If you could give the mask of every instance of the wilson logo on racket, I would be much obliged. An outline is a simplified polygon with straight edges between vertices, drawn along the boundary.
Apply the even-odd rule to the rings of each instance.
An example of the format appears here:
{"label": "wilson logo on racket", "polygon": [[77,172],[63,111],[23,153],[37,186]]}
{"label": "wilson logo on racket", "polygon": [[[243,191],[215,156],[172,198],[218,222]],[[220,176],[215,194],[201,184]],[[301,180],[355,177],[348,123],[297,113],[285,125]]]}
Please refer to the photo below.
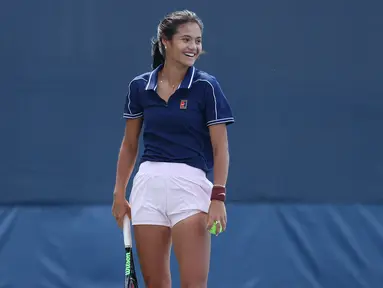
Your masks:
{"label": "wilson logo on racket", "polygon": [[187,109],[187,100],[181,100],[180,105],[180,109]]}
{"label": "wilson logo on racket", "polygon": [[125,272],[125,276],[130,276],[131,274],[131,255],[130,251],[126,253],[126,259]]}
{"label": "wilson logo on racket", "polygon": [[132,241],[131,232],[130,221],[127,215],[125,215],[124,218],[123,232],[125,251],[125,283],[124,288],[138,288],[138,283],[135,269],[134,264],[133,256]]}

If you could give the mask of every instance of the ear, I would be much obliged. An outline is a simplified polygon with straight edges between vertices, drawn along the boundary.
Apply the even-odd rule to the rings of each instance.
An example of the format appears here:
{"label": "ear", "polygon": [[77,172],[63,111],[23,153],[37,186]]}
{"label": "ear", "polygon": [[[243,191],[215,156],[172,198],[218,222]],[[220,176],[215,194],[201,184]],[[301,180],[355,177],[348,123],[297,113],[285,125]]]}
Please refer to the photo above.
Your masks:
{"label": "ear", "polygon": [[165,50],[167,46],[168,47],[170,43],[170,41],[166,39],[162,38],[161,37],[161,41],[163,45],[165,48]]}

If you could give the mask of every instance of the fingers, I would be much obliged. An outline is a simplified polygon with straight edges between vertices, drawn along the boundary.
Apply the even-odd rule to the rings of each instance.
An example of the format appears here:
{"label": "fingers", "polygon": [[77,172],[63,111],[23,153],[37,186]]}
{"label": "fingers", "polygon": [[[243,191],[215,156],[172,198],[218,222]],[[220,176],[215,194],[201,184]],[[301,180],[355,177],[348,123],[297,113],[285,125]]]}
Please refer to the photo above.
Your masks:
{"label": "fingers", "polygon": [[220,226],[222,227],[222,231],[223,233],[226,229],[227,223],[225,218],[227,217],[221,217],[220,224]]}
{"label": "fingers", "polygon": [[216,230],[216,234],[214,235],[218,236],[218,235],[226,230],[226,224],[225,220],[221,217],[220,219],[222,220],[218,220],[216,225],[217,225]]}
{"label": "fingers", "polygon": [[[125,212],[127,211],[123,211],[117,214],[113,215],[116,220],[118,227],[122,229],[123,227],[123,222],[126,214],[129,214]],[[129,218],[129,215],[128,216]]]}
{"label": "fingers", "polygon": [[212,228],[215,220],[214,221],[214,217],[211,216],[209,212],[207,220],[207,227],[206,227],[208,231]]}
{"label": "fingers", "polygon": [[[215,223],[216,227],[215,232],[216,230],[215,236],[219,236],[218,235],[226,230],[227,223],[226,218],[225,216],[218,216],[214,217],[209,215],[207,225],[207,229],[209,232]],[[215,220],[216,219],[218,220]]]}
{"label": "fingers", "polygon": [[124,228],[123,227],[124,214],[123,216],[117,217],[116,218],[117,224],[120,229]]}
{"label": "fingers", "polygon": [[123,223],[125,215],[127,215],[131,220],[131,210],[128,201],[125,201],[125,203],[114,203],[112,210],[112,214],[113,216],[116,220],[118,227],[122,229],[123,227]]}
{"label": "fingers", "polygon": [[125,214],[126,213],[122,213],[119,211],[113,211],[112,214],[116,221],[119,228],[122,228],[123,218]]}
{"label": "fingers", "polygon": [[216,227],[216,231],[215,235],[218,236],[218,234],[219,234],[225,231],[227,226],[227,222],[226,215],[219,215],[213,216],[209,215],[208,218],[207,226],[207,230],[210,230],[213,226],[215,223]]}
{"label": "fingers", "polygon": [[129,201],[126,201],[125,206],[126,213],[129,219],[130,221],[131,219],[131,208],[129,203],[127,202]]}

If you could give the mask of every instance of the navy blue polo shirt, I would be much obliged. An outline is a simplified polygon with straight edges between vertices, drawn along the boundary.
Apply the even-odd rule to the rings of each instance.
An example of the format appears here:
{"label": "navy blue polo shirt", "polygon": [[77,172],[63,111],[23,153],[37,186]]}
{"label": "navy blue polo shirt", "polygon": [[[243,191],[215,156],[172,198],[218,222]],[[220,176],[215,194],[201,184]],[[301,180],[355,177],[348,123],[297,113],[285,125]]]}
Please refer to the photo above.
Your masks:
{"label": "navy blue polo shirt", "polygon": [[167,103],[156,93],[158,72],[162,69],[162,64],[154,70],[135,77],[129,84],[129,89],[126,99],[123,117],[129,119],[143,117],[143,132],[144,150],[140,163],[147,161],[184,163],[203,170],[207,173],[213,169],[213,153],[208,126],[224,123],[227,125],[233,123],[234,119],[231,108],[218,82],[214,76],[197,69],[193,66],[189,68],[185,77],[173,95],[169,99]]}

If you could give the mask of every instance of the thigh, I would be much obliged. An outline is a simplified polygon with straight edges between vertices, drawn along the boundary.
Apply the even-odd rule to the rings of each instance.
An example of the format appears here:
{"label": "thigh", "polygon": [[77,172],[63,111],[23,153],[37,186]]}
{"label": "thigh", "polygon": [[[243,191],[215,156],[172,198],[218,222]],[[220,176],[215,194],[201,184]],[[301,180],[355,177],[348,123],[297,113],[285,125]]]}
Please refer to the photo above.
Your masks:
{"label": "thigh", "polygon": [[160,177],[148,174],[137,174],[133,181],[133,185],[129,200],[131,207],[131,219],[133,225],[147,225],[170,226],[169,220],[166,214],[166,194],[166,182]]}
{"label": "thigh", "polygon": [[147,288],[171,288],[170,265],[171,231],[169,227],[156,225],[134,225],[134,233],[138,257],[140,264],[140,268]]}
{"label": "thigh", "polygon": [[181,282],[181,288],[187,287],[200,288],[206,288],[208,276],[210,260],[210,234],[206,228],[207,214],[203,212],[199,212],[177,223],[172,229],[172,239],[174,250],[179,266]]}
{"label": "thigh", "polygon": [[211,188],[211,182],[204,177],[172,176],[168,181],[168,185],[167,210],[166,210],[171,227],[173,226],[194,214],[200,212],[208,212],[210,204]]}

